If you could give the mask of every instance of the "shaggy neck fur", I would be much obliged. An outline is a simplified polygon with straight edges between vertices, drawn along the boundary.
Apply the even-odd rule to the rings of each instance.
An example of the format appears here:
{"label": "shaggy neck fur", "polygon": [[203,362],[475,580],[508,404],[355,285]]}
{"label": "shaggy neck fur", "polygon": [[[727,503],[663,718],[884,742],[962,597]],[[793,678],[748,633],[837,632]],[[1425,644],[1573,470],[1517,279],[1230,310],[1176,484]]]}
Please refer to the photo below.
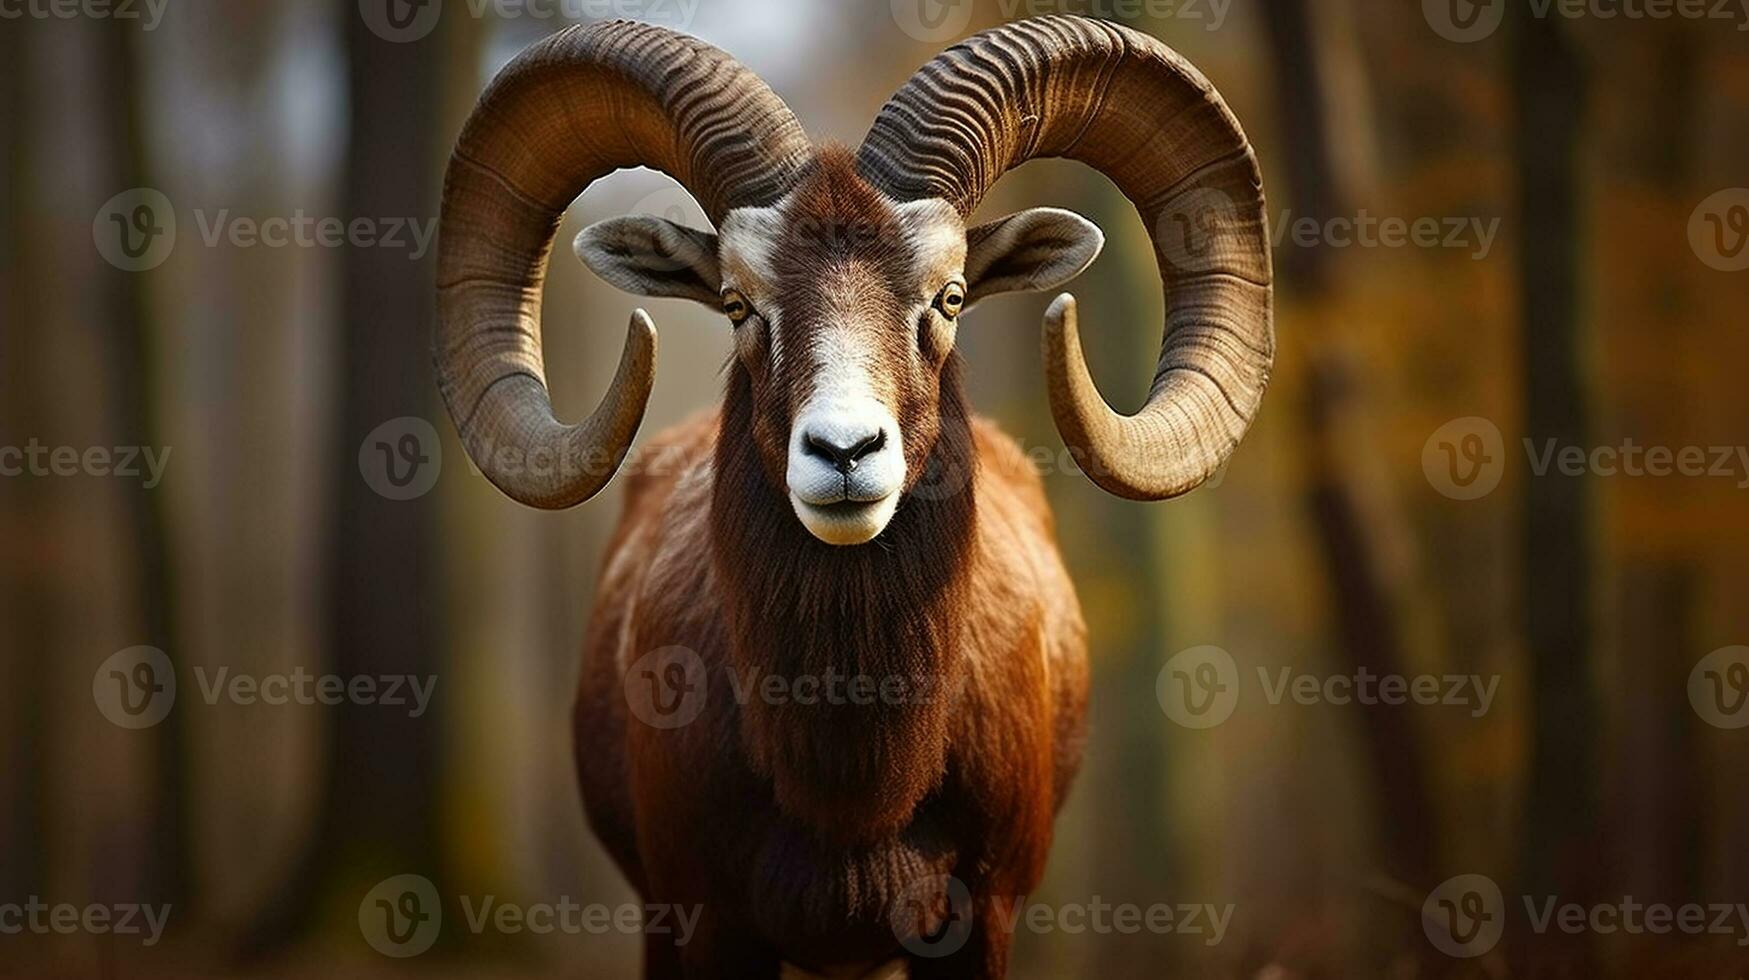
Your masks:
{"label": "shaggy neck fur", "polygon": [[[776,800],[787,814],[833,841],[866,842],[895,834],[909,823],[916,806],[943,778],[949,713],[962,676],[964,581],[974,541],[975,454],[955,355],[941,377],[940,432],[924,472],[917,474],[893,520],[878,538],[864,546],[834,547],[815,539],[797,520],[783,492],[772,486],[752,436],[754,400],[747,372],[733,366],[717,446],[712,518],[715,555],[729,617],[731,664],[747,697],[740,716],[741,742],[755,771],[771,781]],[[766,699],[760,686],[771,675],[784,679],[787,697]],[[819,687],[811,703],[796,703],[811,693],[802,678]]]}

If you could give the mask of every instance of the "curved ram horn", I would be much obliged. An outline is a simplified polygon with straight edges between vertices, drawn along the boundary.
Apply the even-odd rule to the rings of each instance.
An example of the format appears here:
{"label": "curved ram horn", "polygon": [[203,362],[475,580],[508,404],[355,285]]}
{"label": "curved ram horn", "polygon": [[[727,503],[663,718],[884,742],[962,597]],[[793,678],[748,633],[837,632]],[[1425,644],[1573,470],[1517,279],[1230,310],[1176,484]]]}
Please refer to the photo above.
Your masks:
{"label": "curved ram horn", "polygon": [[598,492],[611,478],[641,422],[654,375],[655,331],[646,314],[634,313],[618,373],[598,409],[582,424],[566,425],[554,419],[544,371],[540,329],[541,296],[549,253],[567,206],[595,180],[619,168],[645,166],[667,172],[695,195],[714,223],[734,207],[767,205],[782,196],[813,151],[789,108],[758,78],[716,47],[662,28],[627,21],[567,29],[527,48],[496,77],[470,116],[453,151],[444,186],[438,264],[439,318],[434,353],[441,392],[469,454],[493,483],[519,502],[546,509],[573,506]]}
{"label": "curved ram horn", "polygon": [[1050,16],[1013,23],[969,37],[928,63],[886,104],[858,154],[862,174],[898,199],[943,198],[969,217],[992,184],[1009,170],[1035,157],[1075,158],[1107,175],[1139,210],[1156,248],[1168,310],[1157,371],[1145,406],[1135,416],[1119,416],[1100,397],[1081,354],[1073,298],[1063,294],[1049,309],[1043,339],[1052,410],[1060,433],[1091,479],[1110,492],[1133,499],[1163,499],[1190,491],[1212,476],[1232,453],[1259,408],[1274,354],[1271,261],[1259,167],[1241,127],[1209,82],[1178,54],[1151,37],[1112,23],[1071,16]]}

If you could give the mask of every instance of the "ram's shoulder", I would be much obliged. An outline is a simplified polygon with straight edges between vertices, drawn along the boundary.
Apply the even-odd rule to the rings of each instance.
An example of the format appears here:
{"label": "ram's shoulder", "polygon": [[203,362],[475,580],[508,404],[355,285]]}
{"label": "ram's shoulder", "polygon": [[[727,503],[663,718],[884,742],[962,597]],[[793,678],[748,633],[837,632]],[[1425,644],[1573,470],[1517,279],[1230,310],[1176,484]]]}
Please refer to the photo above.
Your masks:
{"label": "ram's shoulder", "polygon": [[694,415],[682,422],[659,431],[633,450],[620,467],[617,477],[623,492],[623,507],[616,532],[608,547],[609,562],[626,551],[637,551],[653,543],[653,534],[660,526],[678,487],[708,477],[719,420],[719,411],[712,409]]}
{"label": "ram's shoulder", "polygon": [[693,470],[710,465],[720,414],[715,408],[693,414],[682,422],[658,431],[629,455],[620,469],[625,489],[625,507],[628,517],[634,512],[649,507],[659,508],[681,479]]}
{"label": "ram's shoulder", "polygon": [[978,416],[972,419],[973,437],[979,460],[979,478],[986,493],[1002,497],[1048,521],[1049,509],[1039,468],[1018,442],[991,419]]}

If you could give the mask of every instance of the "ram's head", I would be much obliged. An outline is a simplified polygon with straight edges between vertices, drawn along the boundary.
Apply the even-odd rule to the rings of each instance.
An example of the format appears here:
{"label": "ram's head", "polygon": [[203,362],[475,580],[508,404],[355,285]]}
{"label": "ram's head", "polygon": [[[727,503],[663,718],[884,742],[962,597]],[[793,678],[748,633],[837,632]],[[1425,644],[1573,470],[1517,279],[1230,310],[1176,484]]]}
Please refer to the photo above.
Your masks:
{"label": "ram's head", "polygon": [[574,427],[553,419],[542,367],[538,313],[546,259],[565,207],[593,181],[619,167],[646,165],[674,176],[698,199],[717,228],[713,233],[642,215],[602,222],[577,237],[577,254],[605,280],[639,295],[685,297],[722,309],[754,404],[751,431],[770,479],[814,536],[833,544],[861,544],[878,535],[924,469],[940,429],[940,402],[961,314],[980,298],[1004,291],[1052,289],[1074,277],[1097,256],[1104,238],[1090,222],[1065,210],[1033,209],[968,228],[984,192],[1009,169],[1038,156],[1075,158],[1103,172],[1135,203],[1156,242],[1168,309],[1161,355],[1147,404],[1133,417],[1113,413],[1094,387],[1080,353],[1073,298],[1060,295],[1047,312],[1044,345],[1051,404],[1061,434],[1086,473],[1109,492],[1136,499],[1163,499],[1196,488],[1224,462],[1247,428],[1265,389],[1273,351],[1269,257],[1258,165],[1237,123],[1209,83],[1159,42],[1121,26],[1069,16],[1024,21],[968,38],[927,65],[883,109],[860,149],[814,148],[779,98],[721,51],[661,28],[622,22],[563,32],[527,50],[493,82],[460,138],[445,187],[439,273],[441,321],[437,357],[444,394],[470,453],[496,485],[528,505],[563,508],[589,498],[608,481],[639,426],[654,374],[654,329],[641,310],[634,317],[618,375],[598,411]]}

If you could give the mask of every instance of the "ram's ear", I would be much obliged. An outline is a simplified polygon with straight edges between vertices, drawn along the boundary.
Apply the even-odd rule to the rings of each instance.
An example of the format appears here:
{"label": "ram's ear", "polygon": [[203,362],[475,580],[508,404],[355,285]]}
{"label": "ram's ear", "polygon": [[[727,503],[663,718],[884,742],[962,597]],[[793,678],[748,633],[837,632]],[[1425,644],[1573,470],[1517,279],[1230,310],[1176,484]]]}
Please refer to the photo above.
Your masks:
{"label": "ram's ear", "polygon": [[720,304],[721,277],[717,259],[717,236],[654,216],[636,215],[603,221],[587,228],[577,236],[573,249],[586,266],[608,283],[636,295],[692,299],[715,308]]}
{"label": "ram's ear", "polygon": [[1052,208],[1029,209],[968,230],[965,270],[969,303],[1002,292],[1050,290],[1074,278],[1089,266],[1103,249],[1104,235],[1095,224],[1074,212]]}

